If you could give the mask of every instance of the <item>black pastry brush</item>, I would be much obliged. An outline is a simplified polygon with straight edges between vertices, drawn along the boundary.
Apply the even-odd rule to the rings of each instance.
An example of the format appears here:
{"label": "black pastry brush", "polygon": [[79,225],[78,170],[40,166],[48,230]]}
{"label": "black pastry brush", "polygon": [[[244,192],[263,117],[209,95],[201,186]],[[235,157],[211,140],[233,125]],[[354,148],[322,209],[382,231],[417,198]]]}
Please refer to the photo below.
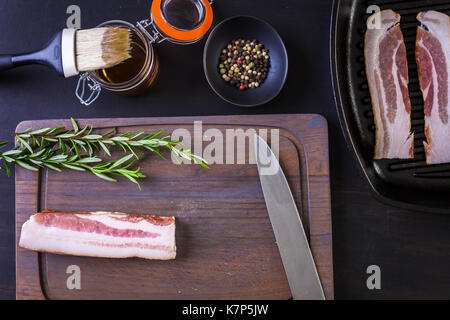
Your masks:
{"label": "black pastry brush", "polygon": [[0,71],[6,70],[20,66],[34,64],[39,64],[48,66],[53,68],[61,75],[65,77],[73,76],[83,71],[91,71],[114,66],[129,58],[130,58],[130,34],[129,29],[113,27],[104,27],[85,30],[65,29],[55,35],[43,49],[26,54],[8,55],[0,55]]}

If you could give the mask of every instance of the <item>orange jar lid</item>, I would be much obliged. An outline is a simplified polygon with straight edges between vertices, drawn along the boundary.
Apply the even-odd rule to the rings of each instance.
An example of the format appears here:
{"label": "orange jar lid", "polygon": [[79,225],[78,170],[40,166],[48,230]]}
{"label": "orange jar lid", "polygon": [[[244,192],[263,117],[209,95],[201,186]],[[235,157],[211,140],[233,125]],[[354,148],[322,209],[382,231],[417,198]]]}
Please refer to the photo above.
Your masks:
{"label": "orange jar lid", "polygon": [[168,37],[178,41],[194,41],[201,38],[207,33],[211,26],[213,21],[213,11],[211,6],[208,0],[200,0],[203,4],[205,10],[203,19],[200,25],[194,29],[190,30],[182,30],[174,27],[169,24],[163,16],[161,8],[161,4],[163,0],[153,0],[151,12],[154,22],[159,29]]}

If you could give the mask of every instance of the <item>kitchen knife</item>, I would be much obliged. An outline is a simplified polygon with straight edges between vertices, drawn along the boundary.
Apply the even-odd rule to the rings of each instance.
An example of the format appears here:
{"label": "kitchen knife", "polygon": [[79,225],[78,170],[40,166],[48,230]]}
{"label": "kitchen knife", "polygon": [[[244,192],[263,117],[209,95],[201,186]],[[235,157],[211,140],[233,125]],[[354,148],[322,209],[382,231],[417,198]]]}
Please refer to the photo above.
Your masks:
{"label": "kitchen knife", "polygon": [[275,155],[265,141],[257,135],[255,135],[254,143],[255,151],[255,157],[265,200],[278,247],[291,291],[294,300],[324,300],[325,298],[319,277],[302,223],[293,197],[289,186],[285,176]]}

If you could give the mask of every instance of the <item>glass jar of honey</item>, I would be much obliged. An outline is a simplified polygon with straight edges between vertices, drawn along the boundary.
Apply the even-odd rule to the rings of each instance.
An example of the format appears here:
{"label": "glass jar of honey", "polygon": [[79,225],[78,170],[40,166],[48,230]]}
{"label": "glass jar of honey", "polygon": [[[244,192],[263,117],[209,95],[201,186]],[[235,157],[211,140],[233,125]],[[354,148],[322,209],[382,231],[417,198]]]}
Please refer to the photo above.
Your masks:
{"label": "glass jar of honey", "polygon": [[125,21],[115,20],[102,23],[97,27],[105,27],[109,26],[129,28],[131,36],[131,58],[114,67],[85,73],[80,76],[76,90],[76,95],[82,104],[90,105],[98,98],[102,89],[118,94],[128,96],[138,95],[146,91],[156,79],[159,68],[159,62],[153,45],[166,40],[176,44],[191,44],[201,39],[211,27],[213,19],[213,14],[210,1],[205,0],[153,0],[149,19],[137,22],[136,26]]}

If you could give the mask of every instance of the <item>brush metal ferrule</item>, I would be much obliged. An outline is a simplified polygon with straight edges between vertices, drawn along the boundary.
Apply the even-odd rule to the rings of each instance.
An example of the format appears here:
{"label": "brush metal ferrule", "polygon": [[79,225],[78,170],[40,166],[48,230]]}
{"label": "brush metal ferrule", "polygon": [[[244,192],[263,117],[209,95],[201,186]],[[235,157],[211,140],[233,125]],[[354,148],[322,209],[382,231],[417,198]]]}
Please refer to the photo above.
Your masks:
{"label": "brush metal ferrule", "polygon": [[76,62],[75,46],[76,36],[76,29],[63,29],[62,34],[61,47],[62,65],[65,78],[73,76],[80,74],[79,73]]}

